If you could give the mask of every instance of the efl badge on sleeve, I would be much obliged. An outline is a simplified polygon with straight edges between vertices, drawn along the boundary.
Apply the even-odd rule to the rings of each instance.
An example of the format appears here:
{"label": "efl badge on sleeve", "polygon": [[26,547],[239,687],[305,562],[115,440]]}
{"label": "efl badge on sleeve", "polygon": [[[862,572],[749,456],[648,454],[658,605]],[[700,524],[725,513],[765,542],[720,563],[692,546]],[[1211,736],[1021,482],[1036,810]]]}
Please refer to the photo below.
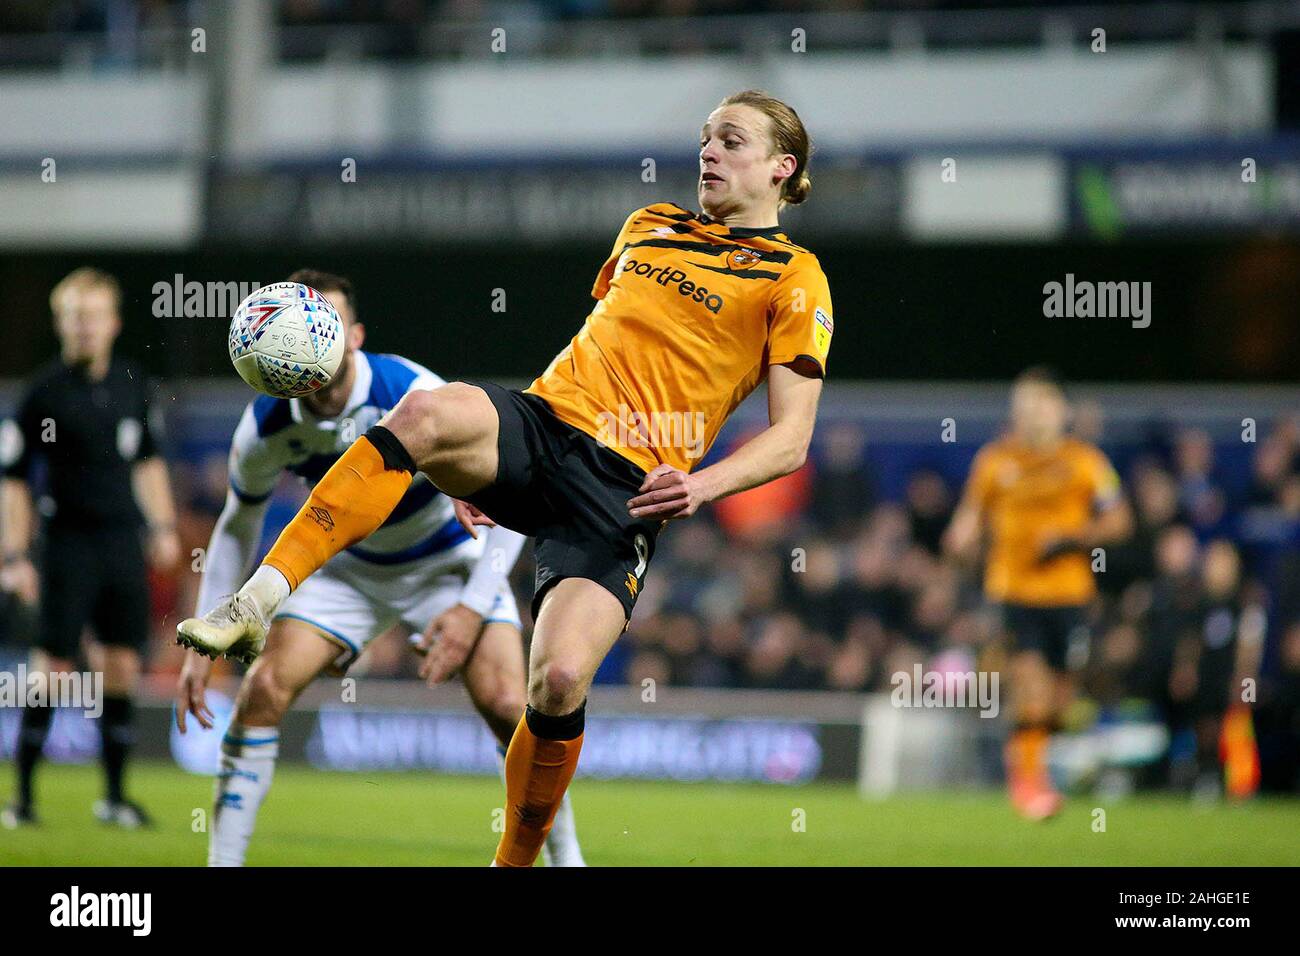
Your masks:
{"label": "efl badge on sleeve", "polygon": [[818,349],[823,355],[828,351],[833,333],[833,321],[830,315],[819,307],[815,309],[814,324],[815,341]]}

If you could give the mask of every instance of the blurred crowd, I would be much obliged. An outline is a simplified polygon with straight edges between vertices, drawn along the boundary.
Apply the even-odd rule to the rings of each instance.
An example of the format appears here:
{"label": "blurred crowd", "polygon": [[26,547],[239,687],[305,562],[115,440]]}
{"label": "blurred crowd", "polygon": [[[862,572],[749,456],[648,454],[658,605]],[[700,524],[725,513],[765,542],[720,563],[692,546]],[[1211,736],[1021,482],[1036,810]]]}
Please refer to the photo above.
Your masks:
{"label": "blurred crowd", "polygon": [[[889,692],[897,672],[1003,670],[1007,646],[997,609],[983,598],[979,566],[960,564],[944,554],[941,544],[975,448],[948,446],[932,463],[903,466],[901,446],[870,445],[862,423],[830,420],[821,424],[807,464],[791,476],[711,505],[691,520],[670,523],[662,534],[631,624],[597,675],[598,683],[670,687]],[[1078,690],[1072,717],[1077,730],[1115,713],[1167,724],[1171,737],[1189,734],[1201,716],[1223,712],[1247,685],[1267,786],[1291,789],[1300,778],[1300,414],[1274,422],[1245,442],[1219,441],[1196,429],[1152,428],[1141,442],[1109,442],[1099,408],[1083,404],[1076,410],[1074,431],[1104,447],[1120,471],[1134,515],[1134,533],[1124,544],[1109,547],[1097,572],[1098,594],[1089,609],[1090,637],[1070,655]],[[183,454],[172,461],[185,561],[173,575],[151,572],[155,636],[149,667],[161,686],[170,686],[182,656],[173,642],[175,620],[194,612],[201,556],[228,488],[224,448],[211,447],[200,460]],[[350,672],[357,676],[414,679],[418,662],[400,633],[377,639]],[[293,514],[305,492],[292,481],[282,483],[267,523],[264,545]],[[529,606],[534,568],[527,547],[512,575],[521,610]]]}
{"label": "blurred crowd", "polygon": [[[933,469],[913,470],[901,500],[882,499],[857,426],[840,425],[825,429],[818,453],[805,470],[771,487],[726,500],[705,517],[673,526],[664,534],[630,631],[617,649],[609,679],[638,683],[647,678],[672,686],[889,691],[891,676],[920,664],[929,672],[999,669],[1005,647],[998,612],[983,599],[978,568],[959,566],[941,554],[940,540],[962,489]],[[1135,710],[1167,723],[1173,736],[1208,712],[1222,711],[1247,680],[1254,682],[1256,724],[1261,737],[1273,730],[1293,748],[1300,737],[1300,426],[1291,418],[1260,438],[1250,458],[1251,476],[1228,475],[1206,433],[1191,429],[1135,451],[1122,471],[1135,516],[1135,534],[1121,546],[1108,548],[1090,613],[1091,642],[1076,649],[1079,723],[1106,711]],[[1297,769],[1294,749],[1278,767]]]}
{"label": "blurred crowd", "polygon": [[[671,523],[662,535],[631,625],[598,674],[598,682],[638,684],[651,678],[661,686],[889,692],[891,675],[920,664],[928,671],[1000,670],[1005,647],[997,608],[983,600],[979,567],[960,565],[943,555],[940,541],[960,494],[965,468],[919,466],[909,473],[901,496],[884,495],[860,424],[823,424],[806,467],[770,485],[719,502],[691,520]],[[1138,710],[1178,731],[1207,709],[1221,711],[1232,688],[1254,680],[1256,727],[1262,736],[1273,730],[1294,749],[1300,739],[1300,415],[1274,424],[1241,454],[1228,456],[1202,430],[1156,430],[1142,445],[1119,449],[1107,443],[1099,410],[1084,405],[1075,426],[1112,453],[1136,518],[1132,538],[1107,550],[1090,613],[1091,639],[1072,660],[1078,679],[1078,719],[1085,723],[1106,710]],[[187,503],[181,525],[189,548],[202,547],[225,495],[224,461],[216,455],[200,467],[180,467],[176,492]],[[155,667],[167,671],[179,665],[162,616],[191,611],[198,576],[182,572],[175,580],[155,581],[160,625]],[[371,676],[414,677],[416,662],[401,639],[377,640],[354,670]],[[527,547],[512,577],[523,609],[531,595],[533,569]],[[1300,770],[1295,750],[1271,765]],[[1245,646],[1225,654],[1231,633]]]}

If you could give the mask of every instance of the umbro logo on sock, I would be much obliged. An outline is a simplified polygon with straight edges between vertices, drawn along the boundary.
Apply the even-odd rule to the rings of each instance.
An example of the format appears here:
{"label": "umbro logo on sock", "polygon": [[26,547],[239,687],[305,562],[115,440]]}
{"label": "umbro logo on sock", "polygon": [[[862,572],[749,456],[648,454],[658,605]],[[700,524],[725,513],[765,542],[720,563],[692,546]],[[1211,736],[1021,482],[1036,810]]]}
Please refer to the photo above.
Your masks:
{"label": "umbro logo on sock", "polygon": [[311,507],[311,516],[322,528],[328,532],[333,532],[335,525],[333,517],[327,509],[316,506]]}

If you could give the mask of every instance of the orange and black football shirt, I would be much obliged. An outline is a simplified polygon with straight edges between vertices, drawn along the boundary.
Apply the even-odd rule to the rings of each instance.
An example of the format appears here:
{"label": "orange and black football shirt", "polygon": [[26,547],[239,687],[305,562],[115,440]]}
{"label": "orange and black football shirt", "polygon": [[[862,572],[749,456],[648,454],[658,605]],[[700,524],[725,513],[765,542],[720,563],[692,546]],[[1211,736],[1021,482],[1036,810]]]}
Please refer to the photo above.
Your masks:
{"label": "orange and black football shirt", "polygon": [[1119,503],[1121,482],[1105,454],[1089,443],[1068,436],[1049,451],[1037,451],[1009,436],[988,443],[977,455],[964,493],[965,501],[980,512],[991,537],[984,582],[986,595],[992,600],[1030,606],[1060,606],[1085,604],[1096,594],[1090,555],[1071,553],[1043,563],[1037,559],[1043,546],[1051,538],[1076,536],[1084,531],[1094,514]]}
{"label": "orange and black football shirt", "polygon": [[638,210],[627,218],[591,291],[598,302],[579,332],[526,391],[542,397],[560,420],[584,432],[648,472],[661,462],[689,472],[708,450],[729,414],[765,378],[769,366],[794,363],[801,373],[824,376],[833,327],[831,299],[825,277],[814,254],[792,243],[780,229],[735,229],[664,202]]}

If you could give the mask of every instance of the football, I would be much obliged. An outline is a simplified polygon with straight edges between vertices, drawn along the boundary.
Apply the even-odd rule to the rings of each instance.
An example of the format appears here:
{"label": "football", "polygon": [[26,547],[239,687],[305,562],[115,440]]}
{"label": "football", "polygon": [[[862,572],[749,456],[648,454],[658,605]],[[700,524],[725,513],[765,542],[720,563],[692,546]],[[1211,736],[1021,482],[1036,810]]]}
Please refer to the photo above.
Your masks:
{"label": "football", "polygon": [[231,321],[228,345],[230,358],[236,370],[246,383],[259,392],[278,398],[303,397],[328,385],[338,371],[345,351],[343,322],[336,310],[320,292],[299,283],[279,282],[257,289],[240,303]]}

